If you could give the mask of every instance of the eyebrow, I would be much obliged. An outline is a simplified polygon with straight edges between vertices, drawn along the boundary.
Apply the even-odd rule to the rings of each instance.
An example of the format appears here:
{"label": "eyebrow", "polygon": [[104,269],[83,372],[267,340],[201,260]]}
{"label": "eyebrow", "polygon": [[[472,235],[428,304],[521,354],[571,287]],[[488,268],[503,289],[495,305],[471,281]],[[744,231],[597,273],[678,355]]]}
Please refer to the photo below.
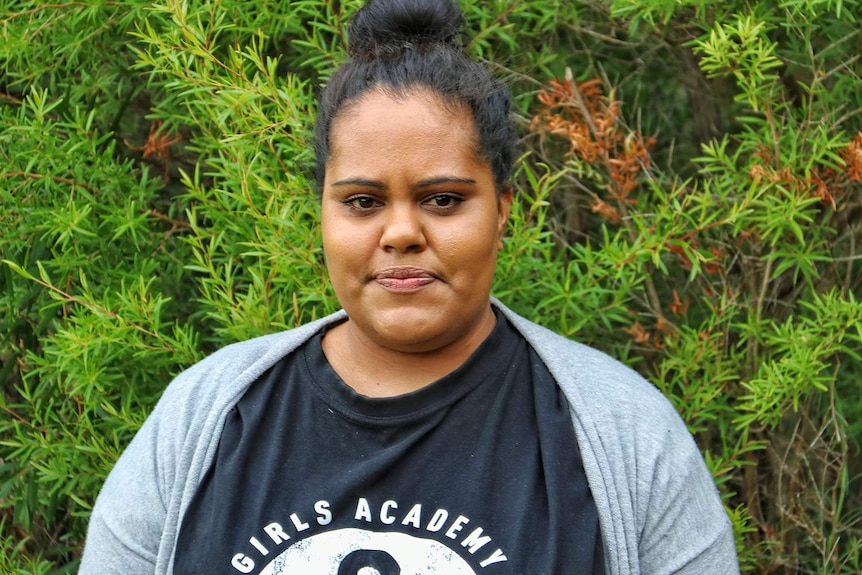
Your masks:
{"label": "eyebrow", "polygon": [[[450,183],[475,184],[476,180],[470,178],[454,176],[440,176],[419,181],[411,187],[415,189],[419,189],[435,185]],[[356,177],[358,178],[349,178],[337,181],[331,184],[333,187],[349,185],[376,188],[382,189],[386,187],[383,182]]]}
{"label": "eyebrow", "polygon": [[340,186],[351,185],[366,187],[383,188],[385,187],[382,182],[360,178],[347,178],[349,179],[340,180],[331,184],[334,187]]}
{"label": "eyebrow", "polygon": [[442,176],[423,180],[412,186],[415,188],[422,188],[440,184],[452,183],[475,184],[476,180],[470,178],[454,176]]}

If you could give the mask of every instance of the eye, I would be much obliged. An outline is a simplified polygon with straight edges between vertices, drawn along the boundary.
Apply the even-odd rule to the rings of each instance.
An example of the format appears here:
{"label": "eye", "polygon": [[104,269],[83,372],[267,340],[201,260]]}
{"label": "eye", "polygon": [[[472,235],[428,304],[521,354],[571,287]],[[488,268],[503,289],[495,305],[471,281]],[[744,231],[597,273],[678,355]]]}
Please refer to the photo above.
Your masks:
{"label": "eye", "polygon": [[369,196],[353,196],[343,202],[346,206],[359,211],[369,210],[380,205],[380,202],[374,198]]}
{"label": "eye", "polygon": [[461,203],[463,199],[457,196],[450,194],[436,194],[427,199],[424,203],[433,208],[445,209],[449,208],[450,209],[455,207]]}

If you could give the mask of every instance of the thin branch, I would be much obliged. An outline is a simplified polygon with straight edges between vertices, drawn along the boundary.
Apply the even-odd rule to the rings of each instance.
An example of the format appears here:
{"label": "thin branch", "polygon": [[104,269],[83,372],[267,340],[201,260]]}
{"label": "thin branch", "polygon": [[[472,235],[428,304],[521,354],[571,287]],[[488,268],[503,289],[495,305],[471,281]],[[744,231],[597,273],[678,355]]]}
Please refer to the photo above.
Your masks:
{"label": "thin branch", "polygon": [[55,182],[69,185],[73,187],[79,186],[93,194],[98,194],[99,190],[88,185],[66,178],[59,176],[46,176],[42,174],[19,171],[13,171],[0,174],[1,179],[9,179],[17,177],[22,177],[37,180],[45,179],[46,177]]}
{"label": "thin branch", "polygon": [[4,100],[13,104],[17,105],[21,105],[23,102],[22,100],[8,94],[0,92],[0,100]]}
{"label": "thin branch", "polygon": [[[572,90],[577,106],[590,130],[594,138],[598,139],[599,131],[585,102],[577,83],[574,79],[570,69],[566,68],[565,80]],[[668,321],[663,311],[659,296],[651,275],[651,267],[648,263],[644,266],[647,267],[644,282],[651,306],[658,320],[672,326],[672,322]],[[637,232],[633,227],[625,201],[619,201],[620,217],[633,244],[637,241]],[[608,173],[612,173],[610,160],[607,150],[602,150],[601,159]]]}
{"label": "thin branch", "polygon": [[[59,295],[69,303],[77,304],[93,311],[97,311],[115,320],[121,321],[139,332],[155,339],[158,341],[165,342],[161,334],[153,332],[134,322],[127,321],[119,314],[109,309],[94,303],[88,302],[65,291],[44,280],[36,278],[32,278],[33,282]],[[158,351],[177,351],[165,343],[162,347],[146,345],[145,348]]]}

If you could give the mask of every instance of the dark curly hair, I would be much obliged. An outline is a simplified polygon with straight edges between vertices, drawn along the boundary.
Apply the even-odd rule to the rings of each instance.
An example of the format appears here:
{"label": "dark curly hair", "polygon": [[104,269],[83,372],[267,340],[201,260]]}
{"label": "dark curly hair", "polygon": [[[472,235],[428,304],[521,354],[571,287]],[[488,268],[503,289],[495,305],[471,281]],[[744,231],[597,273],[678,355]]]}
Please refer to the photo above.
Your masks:
{"label": "dark curly hair", "polygon": [[340,112],[369,90],[380,89],[397,96],[404,96],[417,87],[429,89],[448,103],[469,108],[475,121],[480,155],[490,164],[498,191],[509,187],[514,162],[516,133],[509,115],[512,97],[508,86],[494,77],[484,66],[468,57],[464,52],[462,31],[463,17],[458,6],[451,0],[369,0],[354,17],[348,29],[348,60],[338,68],[321,94],[319,102],[319,113],[315,130],[316,181],[318,190],[322,191],[330,145],[330,132],[334,120]]}

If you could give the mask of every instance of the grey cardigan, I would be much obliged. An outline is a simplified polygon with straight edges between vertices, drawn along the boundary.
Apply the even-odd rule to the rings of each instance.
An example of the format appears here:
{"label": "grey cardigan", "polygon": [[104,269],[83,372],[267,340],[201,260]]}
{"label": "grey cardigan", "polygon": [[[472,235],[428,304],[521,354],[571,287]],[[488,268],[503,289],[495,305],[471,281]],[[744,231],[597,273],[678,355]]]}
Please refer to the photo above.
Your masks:
{"label": "grey cardigan", "polygon": [[[519,316],[494,299],[493,305],[504,313],[542,358],[568,399],[588,481],[597,506],[605,551],[606,570],[609,575],[652,575],[678,573],[698,575],[739,573],[732,528],[712,479],[691,436],[675,409],[653,385],[619,362],[598,351],[562,337]],[[183,515],[214,456],[227,412],[266,369],[302,344],[320,328],[344,317],[344,311],[298,328],[227,346],[182,373],[170,384],[154,410],[116,464],[103,487],[93,510],[79,575],[172,573],[177,537]]]}

